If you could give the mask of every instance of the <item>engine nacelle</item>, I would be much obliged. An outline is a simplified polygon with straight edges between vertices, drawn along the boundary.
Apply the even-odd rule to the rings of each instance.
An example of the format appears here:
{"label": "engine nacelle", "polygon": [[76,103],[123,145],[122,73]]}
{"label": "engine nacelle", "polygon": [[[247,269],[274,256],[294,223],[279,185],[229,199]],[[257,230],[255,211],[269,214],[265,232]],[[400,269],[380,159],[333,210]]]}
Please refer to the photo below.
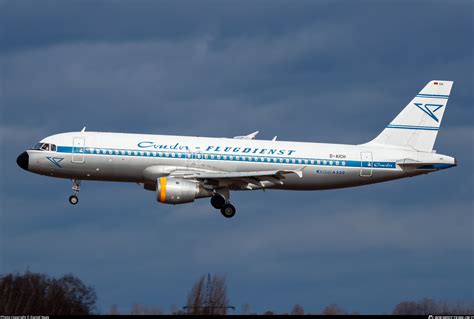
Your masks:
{"label": "engine nacelle", "polygon": [[203,188],[202,186],[197,183],[185,179],[177,178],[172,178],[162,177],[157,179],[157,185],[156,189],[157,201],[162,203],[173,204],[179,204],[193,202],[196,198],[207,197],[212,196],[212,192]]}

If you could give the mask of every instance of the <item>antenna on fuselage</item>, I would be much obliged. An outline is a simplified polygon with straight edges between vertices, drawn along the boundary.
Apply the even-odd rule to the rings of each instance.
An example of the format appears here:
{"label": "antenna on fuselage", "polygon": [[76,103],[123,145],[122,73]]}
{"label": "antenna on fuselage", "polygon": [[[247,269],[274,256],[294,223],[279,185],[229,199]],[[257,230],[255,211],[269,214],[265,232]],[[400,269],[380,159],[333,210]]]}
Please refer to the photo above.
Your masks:
{"label": "antenna on fuselage", "polygon": [[81,132],[85,132],[86,128],[85,126],[84,126],[81,131]]}
{"label": "antenna on fuselage", "polygon": [[272,141],[276,141],[277,140],[277,136],[274,136],[272,140]]}

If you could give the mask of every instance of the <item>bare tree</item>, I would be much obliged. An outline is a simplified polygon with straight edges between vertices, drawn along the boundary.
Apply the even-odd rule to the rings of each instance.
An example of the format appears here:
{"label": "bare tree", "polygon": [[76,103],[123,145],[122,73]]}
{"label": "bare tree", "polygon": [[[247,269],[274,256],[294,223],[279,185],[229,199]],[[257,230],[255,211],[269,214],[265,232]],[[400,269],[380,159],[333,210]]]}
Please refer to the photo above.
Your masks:
{"label": "bare tree", "polygon": [[345,315],[346,313],[345,311],[340,308],[335,304],[330,304],[323,309],[321,313],[323,315]]}
{"label": "bare tree", "polygon": [[419,301],[405,301],[400,303],[396,305],[393,311],[393,314],[398,315],[426,315],[440,313],[442,308],[440,304],[436,303],[434,300],[425,298]]}
{"label": "bare tree", "polygon": [[225,278],[220,276],[211,276],[210,274],[206,277],[202,275],[194,285],[191,291],[188,295],[186,308],[188,314],[199,315],[201,314],[206,315],[225,315],[229,306],[226,290]]}
{"label": "bare tree", "polygon": [[135,303],[136,304],[133,304],[130,314],[133,315],[139,315],[141,311],[141,306],[139,304]]}
{"label": "bare tree", "polygon": [[170,309],[170,314],[173,315],[185,315],[186,313],[185,311],[178,309],[178,307],[174,304],[173,304]]}
{"label": "bare tree", "polygon": [[305,314],[304,309],[301,305],[297,304],[295,304],[292,309],[291,314],[292,315],[303,315]]}
{"label": "bare tree", "polygon": [[24,274],[11,274],[0,276],[0,313],[7,315],[11,314],[20,315],[34,314],[53,315],[83,315],[92,314],[95,309],[96,296],[93,288],[87,286],[79,279],[69,274],[58,279],[50,278],[43,274],[33,273],[28,271]]}
{"label": "bare tree", "polygon": [[419,301],[407,301],[401,302],[396,305],[392,313],[394,315],[428,315],[432,314],[445,315],[458,315],[469,314],[474,313],[474,304],[463,304],[461,303],[451,304],[447,302],[436,301],[428,298],[425,298]]}
{"label": "bare tree", "polygon": [[110,309],[108,314],[111,315],[118,315],[120,314],[118,310],[118,306],[115,304],[113,304]]}
{"label": "bare tree", "polygon": [[394,315],[408,315],[415,314],[417,311],[417,307],[416,302],[404,301],[396,305],[392,313]]}
{"label": "bare tree", "polygon": [[186,306],[189,314],[197,315],[202,313],[204,305],[205,291],[204,293],[205,277],[203,274],[194,285],[189,295],[188,296],[187,304]]}
{"label": "bare tree", "polygon": [[163,313],[159,307],[147,306],[135,303],[132,307],[131,313],[129,314],[134,315],[162,315]]}

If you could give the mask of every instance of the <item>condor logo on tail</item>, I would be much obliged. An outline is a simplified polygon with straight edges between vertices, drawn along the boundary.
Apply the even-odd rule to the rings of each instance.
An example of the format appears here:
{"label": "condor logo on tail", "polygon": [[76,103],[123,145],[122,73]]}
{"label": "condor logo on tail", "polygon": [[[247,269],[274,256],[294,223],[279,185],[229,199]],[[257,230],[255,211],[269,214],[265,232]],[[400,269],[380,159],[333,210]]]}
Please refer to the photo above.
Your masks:
{"label": "condor logo on tail", "polygon": [[437,104],[430,104],[414,103],[417,107],[437,122],[439,122],[439,120],[435,115],[434,113],[442,107],[443,107],[443,105]]}

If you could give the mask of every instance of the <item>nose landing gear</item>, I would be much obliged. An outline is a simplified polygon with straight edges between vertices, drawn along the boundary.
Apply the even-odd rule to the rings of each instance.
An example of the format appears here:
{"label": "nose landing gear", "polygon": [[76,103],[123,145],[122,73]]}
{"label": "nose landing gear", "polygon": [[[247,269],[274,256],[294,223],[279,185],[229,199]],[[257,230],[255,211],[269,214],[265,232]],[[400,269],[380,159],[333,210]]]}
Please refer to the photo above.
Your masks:
{"label": "nose landing gear", "polygon": [[69,200],[70,204],[75,205],[77,204],[79,200],[77,196],[75,195],[71,195],[69,198]]}
{"label": "nose landing gear", "polygon": [[70,196],[69,199],[70,204],[75,205],[77,204],[79,200],[78,196],[77,196],[80,190],[80,180],[73,179],[72,181],[73,185],[72,187],[73,193],[74,194]]}

